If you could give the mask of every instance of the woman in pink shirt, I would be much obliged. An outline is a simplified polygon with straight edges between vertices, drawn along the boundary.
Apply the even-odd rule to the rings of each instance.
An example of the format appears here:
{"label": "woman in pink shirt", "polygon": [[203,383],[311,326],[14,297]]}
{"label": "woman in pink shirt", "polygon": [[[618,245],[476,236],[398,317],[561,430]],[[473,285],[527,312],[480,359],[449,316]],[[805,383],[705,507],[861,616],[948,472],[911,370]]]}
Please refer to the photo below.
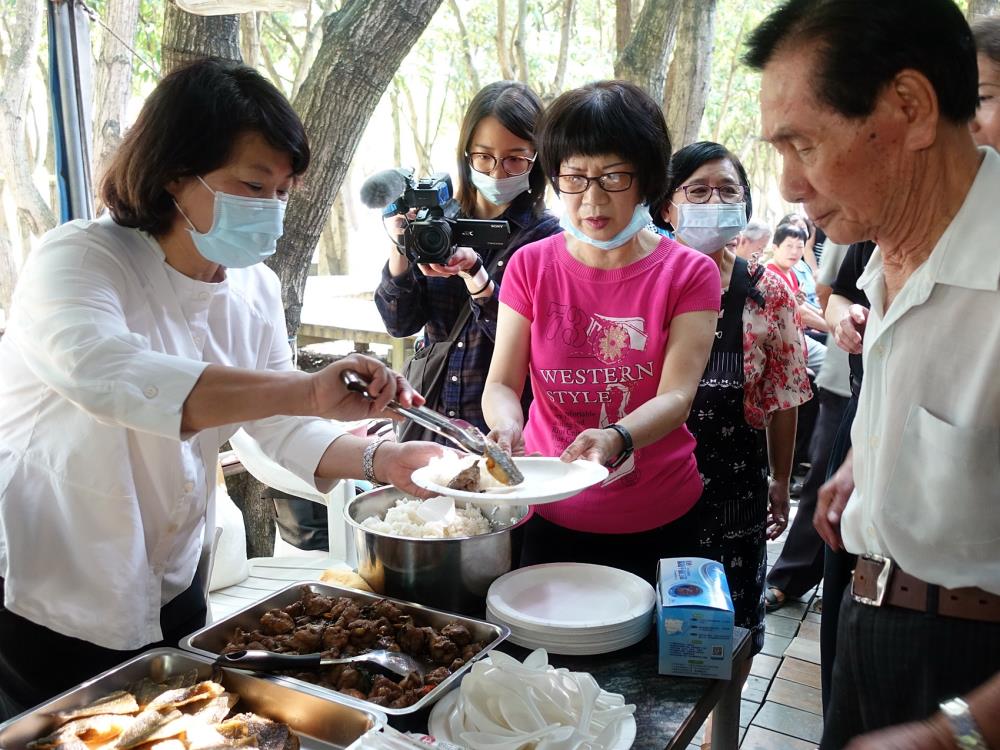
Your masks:
{"label": "woman in pink shirt", "polygon": [[[571,461],[581,457],[608,465],[612,472],[605,482],[569,499],[535,508],[536,514],[526,527],[522,564],[562,561],[592,562],[615,565],[652,581],[658,558],[683,553],[692,533],[693,513],[703,489],[693,454],[695,441],[684,425],[712,344],[721,296],[719,273],[710,259],[648,229],[651,207],[662,203],[671,148],[661,108],[639,88],[618,80],[590,84],[561,95],[545,113],[537,137],[540,160],[563,205],[562,233],[522,247],[511,259],[501,292],[496,344],[483,398],[484,416],[501,445]],[[518,400],[527,374],[535,397],[525,424]]]}

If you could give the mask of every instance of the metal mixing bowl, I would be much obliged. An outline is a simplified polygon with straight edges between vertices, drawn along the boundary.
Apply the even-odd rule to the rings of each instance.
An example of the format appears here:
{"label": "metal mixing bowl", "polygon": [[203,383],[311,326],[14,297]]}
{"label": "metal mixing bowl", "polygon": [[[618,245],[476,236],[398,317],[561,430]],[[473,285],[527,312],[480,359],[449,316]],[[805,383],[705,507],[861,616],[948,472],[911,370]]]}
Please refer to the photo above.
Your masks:
{"label": "metal mixing bowl", "polygon": [[392,486],[385,486],[357,496],[346,504],[344,512],[347,523],[352,527],[359,573],[377,593],[453,612],[482,617],[485,611],[485,599],[489,586],[495,579],[517,567],[523,535],[522,525],[528,520],[528,506],[479,506],[496,530],[486,534],[461,538],[419,539],[385,535],[361,526],[361,522],[372,516],[384,517],[386,511],[398,500],[408,496]]}

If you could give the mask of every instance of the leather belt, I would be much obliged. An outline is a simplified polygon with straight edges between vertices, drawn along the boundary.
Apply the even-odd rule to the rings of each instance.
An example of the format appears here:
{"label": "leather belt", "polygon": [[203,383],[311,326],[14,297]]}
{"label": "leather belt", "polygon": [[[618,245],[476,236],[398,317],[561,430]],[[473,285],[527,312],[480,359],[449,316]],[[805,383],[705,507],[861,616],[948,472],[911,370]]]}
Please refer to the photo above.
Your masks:
{"label": "leather belt", "polygon": [[1000,596],[975,587],[949,589],[925,582],[899,569],[890,558],[879,555],[869,554],[858,557],[852,581],[852,596],[856,602],[872,606],[889,605],[949,617],[979,621],[1000,623]]}

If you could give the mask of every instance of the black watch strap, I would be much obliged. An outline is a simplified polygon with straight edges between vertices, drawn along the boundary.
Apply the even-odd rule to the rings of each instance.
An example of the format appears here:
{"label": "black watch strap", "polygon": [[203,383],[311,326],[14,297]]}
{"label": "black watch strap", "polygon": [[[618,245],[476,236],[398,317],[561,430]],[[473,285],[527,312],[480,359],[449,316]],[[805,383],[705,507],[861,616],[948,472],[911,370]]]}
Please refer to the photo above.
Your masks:
{"label": "black watch strap", "polygon": [[610,429],[615,431],[621,436],[624,446],[622,452],[613,460],[606,465],[609,469],[615,469],[622,465],[634,452],[634,446],[632,437],[629,431],[620,424],[611,424],[604,429]]}

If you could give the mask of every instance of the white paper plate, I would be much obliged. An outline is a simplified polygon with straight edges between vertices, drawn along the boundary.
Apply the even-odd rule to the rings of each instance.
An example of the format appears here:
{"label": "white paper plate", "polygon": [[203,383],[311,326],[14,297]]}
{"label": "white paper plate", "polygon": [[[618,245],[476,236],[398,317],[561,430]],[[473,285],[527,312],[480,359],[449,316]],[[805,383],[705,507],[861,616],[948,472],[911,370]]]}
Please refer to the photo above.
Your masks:
{"label": "white paper plate", "polygon": [[486,618],[492,622],[507,626],[513,632],[519,633],[527,637],[535,635],[551,639],[565,636],[576,639],[605,640],[617,637],[623,637],[634,632],[647,629],[652,626],[654,610],[632,620],[618,624],[584,628],[580,627],[565,628],[510,622],[494,610],[487,603]]}
{"label": "white paper plate", "polygon": [[[460,747],[464,747],[460,738],[451,738],[448,719],[457,708],[457,704],[460,693],[460,687],[449,692],[436,702],[432,708],[428,718],[428,733],[437,739],[454,744]],[[637,727],[634,716],[628,716],[619,726],[619,731],[613,743],[605,750],[629,750],[634,742],[636,737]]]}
{"label": "white paper plate", "polygon": [[648,633],[648,629],[646,632],[638,632],[622,638],[600,642],[591,642],[581,643],[573,638],[551,639],[538,638],[533,636],[527,637],[512,633],[507,637],[509,642],[532,650],[543,647],[549,653],[572,656],[581,655],[594,655],[614,652],[626,648],[642,641]]}
{"label": "white paper plate", "polygon": [[605,479],[608,475],[608,468],[592,461],[578,460],[568,463],[549,457],[516,457],[513,461],[524,476],[524,481],[518,485],[479,492],[472,492],[451,489],[434,481],[438,478],[436,468],[433,464],[414,471],[411,478],[414,484],[422,488],[467,502],[495,505],[533,505],[551,503],[571,497]]}
{"label": "white paper plate", "polygon": [[[488,612],[486,618],[490,622],[508,627],[512,637],[517,639],[519,645],[530,644],[534,647],[542,647],[548,650],[553,646],[562,647],[566,645],[573,647],[593,647],[602,648],[622,643],[629,645],[645,637],[653,628],[652,617],[636,621],[625,628],[607,633],[569,633],[565,631],[551,632],[523,629],[512,626],[492,613]],[[568,653],[563,650],[556,653]]]}
{"label": "white paper plate", "polygon": [[526,567],[503,575],[490,586],[487,596],[488,607],[506,622],[517,626],[565,629],[570,632],[583,629],[623,625],[647,616],[655,604],[655,593],[652,586],[634,574],[606,566],[578,563],[553,563]]}

